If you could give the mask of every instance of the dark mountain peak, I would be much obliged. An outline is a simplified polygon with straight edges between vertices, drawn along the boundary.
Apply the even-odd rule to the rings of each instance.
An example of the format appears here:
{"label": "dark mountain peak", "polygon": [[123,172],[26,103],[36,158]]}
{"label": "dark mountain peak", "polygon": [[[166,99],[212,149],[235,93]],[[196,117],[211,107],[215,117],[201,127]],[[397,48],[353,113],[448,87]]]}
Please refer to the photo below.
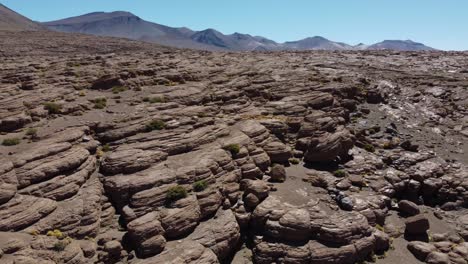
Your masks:
{"label": "dark mountain peak", "polygon": [[215,46],[221,48],[228,48],[228,46],[225,40],[224,39],[225,36],[221,33],[213,29],[208,29],[201,31],[197,32],[191,36],[191,39],[199,43]]}
{"label": "dark mountain peak", "polygon": [[222,33],[214,29],[210,28],[197,32],[199,33],[207,35],[217,35],[215,36],[223,35]]}
{"label": "dark mountain peak", "polygon": [[383,41],[375,44],[368,47],[368,49],[375,50],[381,50],[386,49],[390,50],[409,51],[415,51],[432,50],[436,50],[432,48],[424,45],[424,44],[412,41],[413,40],[385,40]]}
{"label": "dark mountain peak", "polygon": [[329,40],[321,36],[312,36],[314,37],[310,37],[303,39],[306,40],[312,40],[325,41],[329,41]]}
{"label": "dark mountain peak", "polygon": [[311,37],[308,37],[300,40],[294,41],[286,42],[286,44],[299,43],[318,43],[329,42],[329,40],[323,37],[319,36],[315,36]]}
{"label": "dark mountain peak", "polygon": [[352,49],[352,46],[348,45],[344,43],[336,42],[331,41],[323,37],[319,36],[313,36],[315,37],[310,37],[297,41],[290,42],[286,42],[283,44],[286,48],[296,50],[339,50]]}
{"label": "dark mountain peak", "polygon": [[130,12],[124,11],[120,11],[104,12],[100,11],[102,12],[94,12],[86,14],[77,17],[89,17],[87,18],[93,17],[108,18],[125,16],[132,17],[137,17],[137,16]]}
{"label": "dark mountain peak", "polygon": [[68,18],[60,20],[43,23],[49,26],[51,25],[62,24],[70,24],[89,23],[93,22],[102,21],[118,18],[131,18],[137,20],[141,20],[139,17],[129,12],[121,11],[116,11],[112,12],[95,12],[82,15]]}
{"label": "dark mountain peak", "polygon": [[230,35],[227,36],[234,38],[232,39],[241,40],[255,40],[255,38],[248,34],[244,34],[236,32]]}
{"label": "dark mountain peak", "polygon": [[411,40],[385,40],[380,43],[400,43],[415,44],[420,44],[420,43],[415,42]]}

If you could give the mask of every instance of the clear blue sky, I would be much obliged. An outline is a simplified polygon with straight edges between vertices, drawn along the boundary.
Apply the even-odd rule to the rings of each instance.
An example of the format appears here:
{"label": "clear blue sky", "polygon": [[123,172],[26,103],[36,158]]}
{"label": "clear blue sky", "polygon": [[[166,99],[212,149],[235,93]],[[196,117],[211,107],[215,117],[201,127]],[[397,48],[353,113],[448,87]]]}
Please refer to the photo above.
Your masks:
{"label": "clear blue sky", "polygon": [[208,28],[214,28],[226,34],[237,32],[263,36],[281,42],[301,39],[306,37],[318,35],[334,40],[354,44],[361,42],[370,44],[387,39],[409,39],[423,43],[436,48],[448,50],[468,50],[468,1],[464,0],[231,0],[84,0],[73,1],[67,0],[0,0],[1,3],[36,21],[49,21],[96,11],[129,11],[146,20],[174,27],[186,26],[194,30],[202,30]]}

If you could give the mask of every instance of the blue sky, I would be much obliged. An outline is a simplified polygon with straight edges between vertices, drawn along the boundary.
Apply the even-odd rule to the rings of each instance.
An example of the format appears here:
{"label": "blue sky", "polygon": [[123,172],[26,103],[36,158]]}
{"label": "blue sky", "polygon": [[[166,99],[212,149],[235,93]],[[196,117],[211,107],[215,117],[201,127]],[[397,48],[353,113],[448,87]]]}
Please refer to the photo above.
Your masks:
{"label": "blue sky", "polygon": [[452,50],[468,50],[468,1],[464,0],[270,0],[169,0],[81,0],[77,1],[59,0],[0,0],[2,4],[36,21],[49,21],[96,11],[129,11],[146,20],[174,27],[185,26],[195,30],[214,28],[226,34],[237,32],[263,36],[280,42],[296,40],[311,36],[319,35],[333,40],[354,44],[361,42],[370,44],[387,39],[411,39],[439,49]]}

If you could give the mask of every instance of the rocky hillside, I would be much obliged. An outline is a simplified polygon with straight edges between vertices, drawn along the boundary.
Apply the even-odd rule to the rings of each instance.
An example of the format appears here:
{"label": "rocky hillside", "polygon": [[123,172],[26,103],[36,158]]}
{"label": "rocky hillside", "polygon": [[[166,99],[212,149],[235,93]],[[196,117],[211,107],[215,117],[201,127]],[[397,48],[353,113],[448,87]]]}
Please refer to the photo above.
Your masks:
{"label": "rocky hillside", "polygon": [[385,41],[371,45],[366,49],[373,50],[389,50],[410,51],[427,51],[436,50],[432,48],[424,45],[425,44],[415,42],[410,40],[403,41],[401,40],[385,40]]}
{"label": "rocky hillside", "polygon": [[0,32],[0,199],[0,263],[7,263],[269,263],[404,263],[467,263],[468,254],[468,180],[467,53],[366,51],[326,52],[257,52],[251,54],[180,50],[130,40],[46,32]]}
{"label": "rocky hillside", "polygon": [[296,50],[350,50],[355,48],[344,43],[340,43],[334,42],[319,36],[308,38],[302,40],[284,43],[285,49]]}
{"label": "rocky hillside", "polygon": [[12,10],[1,4],[0,5],[0,30],[17,31],[26,31],[45,30],[44,27],[17,13]]}

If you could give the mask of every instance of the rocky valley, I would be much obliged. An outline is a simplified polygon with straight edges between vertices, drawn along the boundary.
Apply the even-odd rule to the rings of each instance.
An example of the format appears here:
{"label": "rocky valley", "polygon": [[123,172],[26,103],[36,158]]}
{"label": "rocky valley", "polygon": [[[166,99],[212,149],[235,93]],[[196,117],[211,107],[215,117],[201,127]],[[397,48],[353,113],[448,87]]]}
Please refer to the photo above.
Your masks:
{"label": "rocky valley", "polygon": [[124,39],[42,31],[24,32],[0,31],[0,259],[0,263],[201,263],[279,263],[468,263],[468,95],[468,54],[462,52],[336,51],[215,52],[171,48]]}

